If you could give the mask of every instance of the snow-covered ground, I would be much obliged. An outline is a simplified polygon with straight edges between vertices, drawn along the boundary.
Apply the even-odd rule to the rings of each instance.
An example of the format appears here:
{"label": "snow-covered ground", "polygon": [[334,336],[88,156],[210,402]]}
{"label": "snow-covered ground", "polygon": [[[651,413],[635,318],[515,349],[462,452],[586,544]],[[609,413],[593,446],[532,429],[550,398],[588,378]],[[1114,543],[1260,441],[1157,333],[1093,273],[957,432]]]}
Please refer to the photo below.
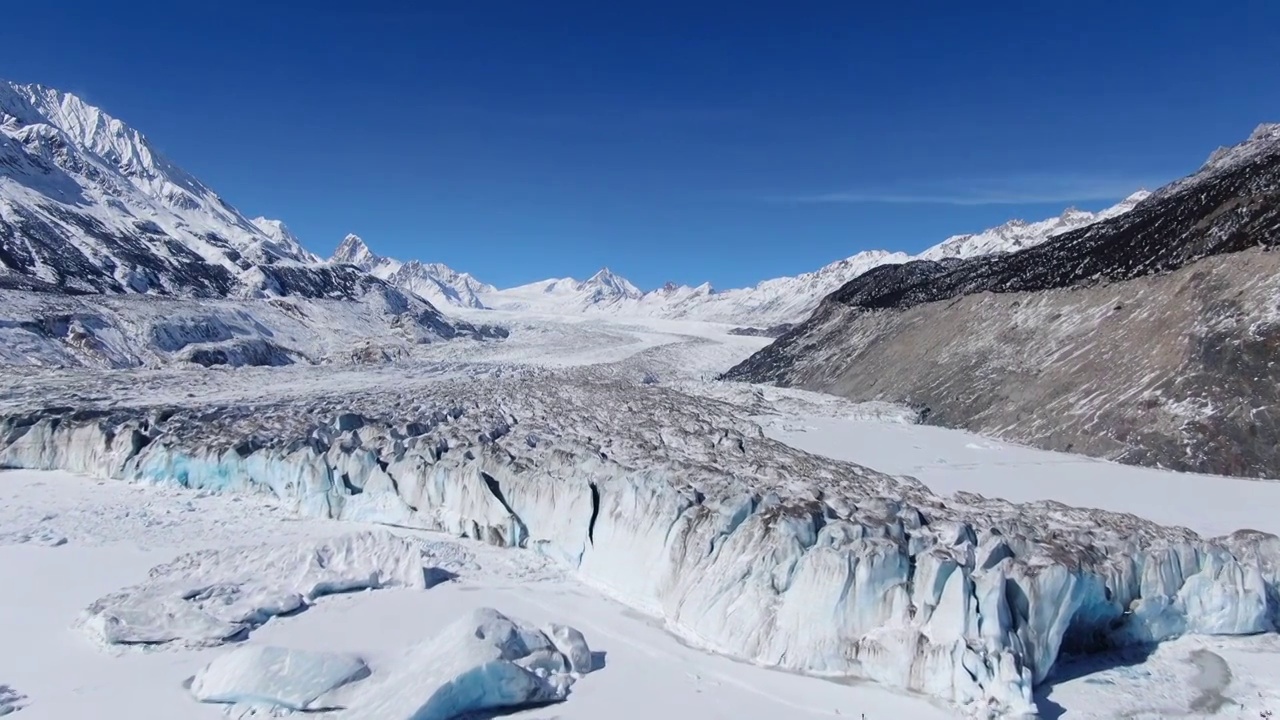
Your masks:
{"label": "snow-covered ground", "polygon": [[767,435],[797,448],[836,459],[857,462],[891,474],[914,476],[942,495],[965,491],[1017,502],[1052,500],[1071,505],[1131,513],[1165,525],[1185,526],[1208,538],[1247,528],[1280,535],[1280,482],[1173,472],[1107,462],[1078,455],[1042,451],[957,430],[873,419],[818,417],[760,417]]}
{"label": "snow-covered ground", "polygon": [[[553,622],[577,627],[594,653],[593,671],[575,679],[563,703],[518,712],[519,718],[799,718],[952,718],[958,711],[937,701],[863,682],[848,683],[766,669],[694,648],[668,631],[663,620],[623,604],[601,587],[607,568],[582,565],[583,576],[543,552],[501,548],[421,530],[378,527],[417,546],[425,574],[417,587],[394,557],[360,571],[396,581],[363,584],[353,593],[315,592],[315,569],[298,572],[297,559],[334,543],[375,527],[357,522],[301,517],[266,494],[213,494],[163,485],[139,485],[54,471],[0,470],[0,577],[20,579],[0,584],[0,707],[14,707],[20,719],[95,717],[116,720],[222,717],[222,706],[197,703],[186,683],[233,647],[288,648],[360,658],[373,674],[351,685],[351,712],[390,676],[408,646],[429,641],[477,608],[490,607],[541,628]],[[892,406],[863,406],[811,393],[709,382],[707,378],[767,343],[767,339],[728,335],[726,326],[660,320],[553,318],[501,313],[513,336],[504,342],[427,345],[412,362],[370,367],[38,371],[0,378],[0,395],[8,405],[97,405],[118,409],[198,402],[207,407],[262,403],[310,409],[340,392],[339,400],[397,392],[414,403],[427,403],[437,382],[459,377],[481,385],[523,373],[552,382],[570,370],[588,396],[599,383],[598,403],[682,397],[802,450],[918,478],[942,496],[961,490],[1018,501],[1050,500],[1126,512],[1214,537],[1244,527],[1276,533],[1280,484],[1144,470],[1022,448],[968,434],[909,424],[912,413]],[[1146,650],[1060,661],[1035,696],[1043,718],[1081,718],[1202,716],[1252,719],[1280,707],[1280,643],[1274,633],[1248,637],[1183,637]],[[170,617],[199,629],[160,646],[103,645],[101,616],[123,617],[150,631]],[[153,599],[189,585],[204,614],[154,613]],[[245,622],[239,645],[222,643],[229,621]],[[660,452],[703,452],[666,435]],[[604,390],[654,384],[653,394]],[[192,688],[206,691],[217,683],[204,679]],[[627,421],[643,429],[645,415]],[[807,473],[823,466],[792,465]]]}

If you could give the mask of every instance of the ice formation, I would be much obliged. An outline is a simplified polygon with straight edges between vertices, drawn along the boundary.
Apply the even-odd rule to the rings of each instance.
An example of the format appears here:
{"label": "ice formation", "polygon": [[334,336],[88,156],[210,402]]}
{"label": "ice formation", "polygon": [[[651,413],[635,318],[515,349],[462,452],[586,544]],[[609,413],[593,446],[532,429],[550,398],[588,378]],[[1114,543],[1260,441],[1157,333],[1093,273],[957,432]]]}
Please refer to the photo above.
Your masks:
{"label": "ice formation", "polygon": [[268,646],[251,645],[237,648],[217,658],[198,672],[191,681],[190,690],[195,698],[203,702],[278,708],[294,711],[311,711],[327,709],[324,705],[316,706],[316,700],[330,691],[368,675],[368,668],[361,658],[350,654],[316,652]]}
{"label": "ice formation", "polygon": [[[865,678],[947,699],[976,715],[1034,713],[1032,688],[1047,677],[1062,650],[1079,653],[1193,633],[1236,634],[1269,631],[1276,625],[1280,546],[1275,536],[1246,532],[1215,540],[1127,515],[1046,503],[1014,504],[965,493],[942,499],[917,482],[801,453],[767,439],[728,405],[658,385],[629,384],[585,370],[579,374],[544,372],[476,379],[403,380],[395,389],[336,390],[342,382],[276,400],[247,394],[170,408],[105,386],[99,391],[127,399],[97,410],[14,410],[0,424],[0,465],[78,470],[139,482],[170,483],[220,492],[267,493],[301,514],[434,529],[545,553],[629,604],[664,618],[669,628],[699,645],[754,662],[812,673]],[[561,649],[573,670],[581,656]]]}
{"label": "ice formation", "polygon": [[173,643],[189,646],[216,645],[245,637],[250,631],[277,616],[297,612],[324,595],[356,590],[395,587],[423,588],[425,582],[420,550],[413,542],[382,531],[359,533],[323,540],[268,547],[251,547],[193,552],[151,570],[145,582],[99,598],[84,611],[79,622],[92,637],[107,645],[157,645]]}
{"label": "ice formation", "polygon": [[[507,617],[492,608],[482,608],[452,624],[430,640],[413,646],[386,671],[379,670],[371,679],[352,687],[350,695],[343,698],[348,711],[342,716],[351,720],[450,720],[472,713],[563,701],[576,678],[590,671],[590,652],[580,633],[570,628],[549,631],[555,638],[533,627]],[[574,658],[588,657],[587,667],[577,667]]]}

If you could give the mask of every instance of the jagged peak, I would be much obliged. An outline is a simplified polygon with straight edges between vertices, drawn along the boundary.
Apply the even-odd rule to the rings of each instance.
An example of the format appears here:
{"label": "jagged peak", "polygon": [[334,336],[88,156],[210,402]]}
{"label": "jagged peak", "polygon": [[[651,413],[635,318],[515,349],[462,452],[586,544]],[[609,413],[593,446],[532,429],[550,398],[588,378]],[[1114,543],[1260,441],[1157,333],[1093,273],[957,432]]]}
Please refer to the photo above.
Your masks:
{"label": "jagged peak", "polygon": [[355,265],[361,267],[377,263],[381,258],[370,249],[360,236],[350,232],[344,238],[330,258],[330,262]]}
{"label": "jagged peak", "polygon": [[1260,123],[1250,135],[1250,140],[1269,139],[1280,139],[1280,123]]}
{"label": "jagged peak", "polygon": [[606,282],[619,277],[606,266],[604,266],[587,280],[587,282]]}
{"label": "jagged peak", "polygon": [[582,290],[592,290],[598,293],[635,298],[641,297],[643,294],[637,287],[621,276],[616,274],[607,267],[603,267],[587,280],[580,285]]}

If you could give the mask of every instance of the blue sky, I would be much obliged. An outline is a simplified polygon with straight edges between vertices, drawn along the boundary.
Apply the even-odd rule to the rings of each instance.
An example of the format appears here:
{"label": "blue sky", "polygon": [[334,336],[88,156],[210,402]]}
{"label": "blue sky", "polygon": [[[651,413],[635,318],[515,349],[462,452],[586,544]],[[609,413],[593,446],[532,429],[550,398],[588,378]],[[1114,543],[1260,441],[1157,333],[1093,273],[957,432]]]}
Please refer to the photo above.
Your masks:
{"label": "blue sky", "polygon": [[167,154],[248,214],[283,218],[313,250],[328,254],[346,232],[357,232],[379,253],[444,262],[502,286],[567,274],[583,278],[605,264],[646,288],[670,280],[730,287],[809,270],[869,247],[917,251],[951,234],[978,230],[1015,216],[1038,220],[1070,205],[1100,209],[1141,185],[1154,186],[1191,171],[1217,146],[1241,141],[1258,122],[1280,120],[1280,3],[958,3],[898,1],[892,3],[546,2],[521,1],[312,3],[280,2],[49,2],[6,5],[0,28],[0,78],[39,82],[75,92],[144,131]]}

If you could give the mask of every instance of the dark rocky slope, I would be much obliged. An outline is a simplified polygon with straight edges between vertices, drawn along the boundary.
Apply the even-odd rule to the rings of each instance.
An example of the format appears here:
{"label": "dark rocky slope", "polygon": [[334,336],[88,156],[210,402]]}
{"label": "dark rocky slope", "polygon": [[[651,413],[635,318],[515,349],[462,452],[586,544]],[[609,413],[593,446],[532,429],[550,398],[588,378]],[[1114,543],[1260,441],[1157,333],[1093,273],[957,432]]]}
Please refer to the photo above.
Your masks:
{"label": "dark rocky slope", "polygon": [[827,297],[811,318],[726,374],[727,379],[764,381],[839,394],[850,398],[915,403],[929,421],[1001,436],[1053,449],[1070,450],[1127,462],[1246,476],[1280,476],[1280,258],[1270,251],[1280,240],[1280,126],[1266,125],[1243,144],[1216,152],[1198,173],[1164,188],[1127,214],[1017,253],[973,260],[880,267],[854,280]]}

